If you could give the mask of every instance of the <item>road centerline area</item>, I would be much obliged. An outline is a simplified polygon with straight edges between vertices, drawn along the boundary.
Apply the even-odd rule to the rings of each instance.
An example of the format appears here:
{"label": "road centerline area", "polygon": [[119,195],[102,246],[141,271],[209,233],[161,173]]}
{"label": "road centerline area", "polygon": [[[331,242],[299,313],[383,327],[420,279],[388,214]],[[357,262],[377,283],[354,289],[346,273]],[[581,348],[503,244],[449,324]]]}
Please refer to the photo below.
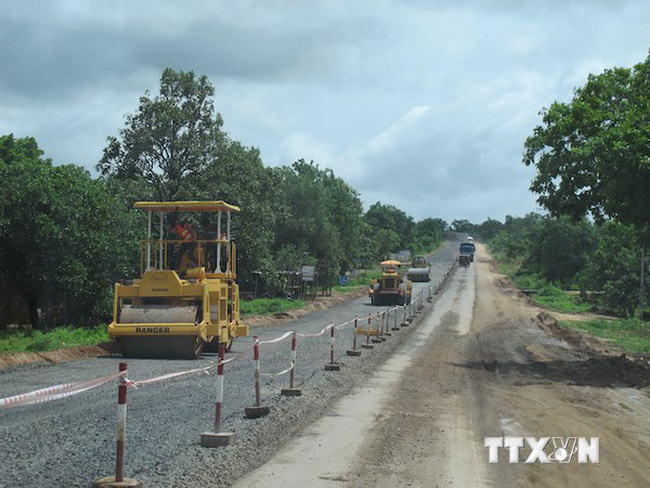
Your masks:
{"label": "road centerline area", "polygon": [[459,325],[466,329],[471,321],[474,296],[474,281],[473,268],[469,268],[463,275],[456,273],[429,315],[413,334],[364,385],[338,401],[330,411],[334,415],[326,415],[308,427],[293,441],[288,444],[264,465],[238,481],[234,486],[238,487],[273,486],[332,486],[333,479],[340,482],[351,481],[348,474],[358,453],[367,446],[368,435],[382,416],[386,414],[386,402],[394,388],[404,379],[403,375],[426,344],[437,326],[452,309],[459,310],[454,300],[461,291],[469,296],[460,310]]}

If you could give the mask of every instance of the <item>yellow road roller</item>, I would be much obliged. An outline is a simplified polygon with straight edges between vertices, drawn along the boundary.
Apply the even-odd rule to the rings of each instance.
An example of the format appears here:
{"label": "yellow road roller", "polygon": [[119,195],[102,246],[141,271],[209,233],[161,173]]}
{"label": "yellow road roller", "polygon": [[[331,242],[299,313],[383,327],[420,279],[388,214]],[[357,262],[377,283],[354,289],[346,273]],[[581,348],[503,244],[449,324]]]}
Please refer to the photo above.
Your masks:
{"label": "yellow road roller", "polygon": [[231,235],[231,214],[239,212],[239,207],[220,201],[177,201],[173,202],[136,202],[134,207],[146,211],[148,215],[147,238],[140,242],[141,269],[139,278],[115,284],[114,293],[113,321],[108,326],[109,336],[118,343],[124,357],[147,358],[197,359],[204,349],[216,351],[220,342],[229,350],[235,337],[248,336],[248,327],[241,322],[239,307],[239,290],[236,280],[236,246]]}
{"label": "yellow road roller", "polygon": [[381,271],[381,276],[371,284],[368,290],[372,305],[396,304],[403,305],[410,303],[412,292],[412,285],[411,281],[404,277],[400,269],[402,265],[401,261],[393,260],[387,260],[380,263]]}

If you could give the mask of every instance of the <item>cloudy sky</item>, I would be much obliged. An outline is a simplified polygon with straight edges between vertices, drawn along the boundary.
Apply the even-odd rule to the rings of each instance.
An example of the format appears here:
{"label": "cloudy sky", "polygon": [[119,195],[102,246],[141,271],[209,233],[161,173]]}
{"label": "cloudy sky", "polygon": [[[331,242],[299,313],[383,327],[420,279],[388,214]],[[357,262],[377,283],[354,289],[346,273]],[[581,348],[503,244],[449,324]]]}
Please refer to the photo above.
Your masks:
{"label": "cloudy sky", "polygon": [[646,0],[301,0],[109,1],[90,0],[4,1],[0,21],[0,133],[34,137],[55,164],[76,163],[93,171],[109,135],[118,135],[126,114],[134,113],[145,89],[156,94],[162,70],[167,67],[207,75],[216,89],[215,104],[232,138],[260,149],[265,165],[288,165],[300,157],[330,168],[359,191],[366,207],[377,201],[397,206],[418,220],[428,217],[467,219],[478,224],[489,217],[499,219],[536,210],[535,196],[528,190],[534,171],[521,163],[524,140],[540,121],[539,111],[554,101],[570,101],[574,87],[583,85],[588,75],[615,66],[631,66],[646,59],[650,45],[650,3]]}

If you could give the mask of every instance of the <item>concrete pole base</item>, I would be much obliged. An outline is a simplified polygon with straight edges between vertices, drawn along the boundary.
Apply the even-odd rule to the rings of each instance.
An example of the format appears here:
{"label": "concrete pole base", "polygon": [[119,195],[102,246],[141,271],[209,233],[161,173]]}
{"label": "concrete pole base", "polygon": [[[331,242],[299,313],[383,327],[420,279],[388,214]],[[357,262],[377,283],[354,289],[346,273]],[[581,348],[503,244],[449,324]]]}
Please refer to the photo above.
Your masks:
{"label": "concrete pole base", "polygon": [[292,397],[297,396],[301,396],[301,389],[297,388],[283,388],[281,391],[281,396],[287,396]]}
{"label": "concrete pole base", "polygon": [[340,367],[338,363],[327,363],[324,368],[326,372],[327,371],[340,371]]}
{"label": "concrete pole base", "polygon": [[109,476],[111,477],[106,477],[95,480],[92,484],[92,488],[141,488],[144,486],[140,482],[135,479],[131,478],[124,478],[124,480],[119,482],[115,481],[115,476]]}
{"label": "concrete pole base", "polygon": [[361,351],[357,350],[347,350],[346,353],[349,356],[361,356]]}
{"label": "concrete pole base", "polygon": [[237,436],[233,433],[214,433],[206,432],[201,434],[201,446],[210,448],[217,447],[224,447],[233,444]]}
{"label": "concrete pole base", "polygon": [[245,414],[246,418],[253,419],[259,418],[269,414],[270,410],[268,406],[250,406],[245,408]]}
{"label": "concrete pole base", "polygon": [[370,344],[363,344],[362,343],[361,348],[366,349],[373,349],[374,347],[374,345]]}

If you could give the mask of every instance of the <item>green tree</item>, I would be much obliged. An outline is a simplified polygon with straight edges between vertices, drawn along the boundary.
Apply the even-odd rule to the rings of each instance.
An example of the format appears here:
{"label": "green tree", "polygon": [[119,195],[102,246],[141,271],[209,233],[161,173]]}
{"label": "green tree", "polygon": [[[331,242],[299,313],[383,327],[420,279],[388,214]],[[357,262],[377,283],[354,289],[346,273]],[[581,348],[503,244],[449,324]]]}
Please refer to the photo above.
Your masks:
{"label": "green tree", "polygon": [[119,131],[121,140],[110,136],[102,158],[96,167],[103,176],[114,176],[122,180],[142,179],[154,188],[156,199],[172,201],[186,189],[191,177],[201,173],[215,154],[218,146],[225,141],[226,136],[221,130],[223,123],[221,116],[215,112],[213,103],[214,89],[205,75],[198,77],[191,71],[186,72],[164,69],[160,82],[160,94],[152,97],[148,91],[140,98],[140,106],[135,114],[127,115],[125,127]]}
{"label": "green tree", "polygon": [[598,248],[590,258],[584,274],[585,287],[604,291],[603,305],[613,311],[622,315],[632,315],[637,302],[637,291],[640,285],[639,281],[638,268],[641,257],[640,247],[636,244],[638,239],[636,232],[632,227],[613,222],[607,222],[603,226],[599,235],[599,243]]}
{"label": "green tree", "polygon": [[38,328],[43,316],[45,325],[56,325],[62,323],[87,324],[106,319],[110,308],[110,297],[113,283],[133,271],[137,264],[137,240],[129,225],[132,215],[109,193],[103,181],[93,180],[83,168],[72,165],[53,167],[50,160],[42,158],[43,154],[33,138],[15,139],[12,135],[0,137],[0,174],[4,187],[2,202],[2,220],[0,224],[0,275],[13,286],[11,292],[22,295],[27,302],[33,327]]}
{"label": "green tree", "polygon": [[414,229],[414,239],[415,243],[413,251],[422,252],[428,252],[437,247],[440,243],[444,241],[444,233],[447,227],[446,221],[438,218],[427,218],[420,221],[416,222]]}
{"label": "green tree", "polygon": [[[399,240],[397,247],[390,250],[395,251],[401,249],[407,249],[412,242],[415,225],[413,218],[403,211],[392,205],[385,205],[380,202],[376,202],[375,204],[371,205],[364,217],[365,221],[374,228],[376,233],[379,229],[391,230],[398,236]],[[379,243],[380,247],[383,244]]]}
{"label": "green tree", "polygon": [[478,235],[484,240],[487,241],[492,239],[503,229],[504,225],[499,221],[494,219],[489,218],[477,227]]}
{"label": "green tree", "polygon": [[216,148],[216,152],[202,172],[191,176],[192,184],[179,193],[179,199],[189,199],[224,200],[241,208],[241,213],[236,215],[232,222],[232,232],[237,244],[238,266],[239,279],[245,287],[250,287],[256,280],[255,272],[259,272],[266,283],[273,286],[277,275],[273,255],[278,208],[277,199],[278,186],[272,170],[264,167],[258,149],[246,147],[236,141],[226,140]]}
{"label": "green tree", "polygon": [[376,232],[375,239],[378,245],[378,253],[381,259],[387,259],[390,253],[396,251],[400,244],[400,236],[395,232],[389,229],[380,229]]}
{"label": "green tree", "polygon": [[585,266],[589,257],[594,251],[597,246],[597,235],[592,224],[582,221],[576,224],[571,222],[568,218],[561,218],[557,219],[548,217],[531,231],[530,238],[530,252],[524,265],[528,268],[538,272],[540,276],[553,283],[558,282],[566,288],[571,284],[575,277]]}
{"label": "green tree", "polygon": [[475,233],[476,227],[478,227],[467,220],[463,219],[461,220],[455,220],[451,222],[450,229],[455,232],[471,233]]}
{"label": "green tree", "polygon": [[276,236],[277,247],[290,246],[306,251],[317,260],[328,260],[332,272],[340,272],[355,266],[361,255],[360,250],[362,235],[362,205],[357,193],[329,169],[322,170],[316,164],[299,160],[291,167],[276,168],[275,174],[279,177],[276,198],[279,213],[277,221]]}
{"label": "green tree", "polygon": [[[532,191],[540,195],[537,201],[555,215],[568,214],[577,219],[589,212],[599,223],[609,218],[634,227],[642,238],[642,250],[649,236],[650,209],[650,57],[630,69],[614,68],[597,75],[590,75],[585,86],[575,90],[573,100],[568,104],[556,102],[541,112],[543,122],[525,142],[524,164],[536,166],[538,172],[531,186]],[[641,292],[641,304],[645,302],[645,295]]]}

